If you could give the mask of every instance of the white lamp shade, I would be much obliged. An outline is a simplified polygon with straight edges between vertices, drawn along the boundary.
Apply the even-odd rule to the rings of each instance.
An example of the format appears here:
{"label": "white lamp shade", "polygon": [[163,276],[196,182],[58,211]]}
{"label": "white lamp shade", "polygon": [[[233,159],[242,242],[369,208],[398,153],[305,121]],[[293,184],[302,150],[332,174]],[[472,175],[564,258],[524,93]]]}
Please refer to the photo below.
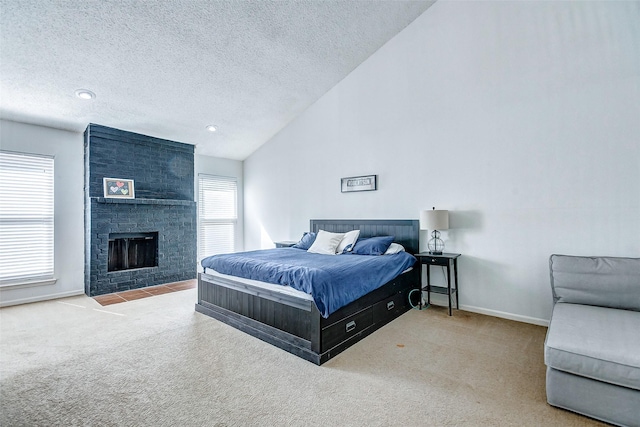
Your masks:
{"label": "white lamp shade", "polygon": [[420,216],[420,228],[424,230],[449,230],[449,221],[448,210],[422,210]]}

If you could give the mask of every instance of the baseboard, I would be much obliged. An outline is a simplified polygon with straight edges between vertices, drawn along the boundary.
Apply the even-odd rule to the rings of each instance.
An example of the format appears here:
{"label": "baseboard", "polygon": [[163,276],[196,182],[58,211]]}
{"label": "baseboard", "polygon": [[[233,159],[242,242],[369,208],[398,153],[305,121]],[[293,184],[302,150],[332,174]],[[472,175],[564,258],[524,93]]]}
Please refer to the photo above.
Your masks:
{"label": "baseboard", "polygon": [[46,295],[7,301],[0,301],[0,307],[5,307],[36,302],[38,302],[56,299],[74,296],[80,295],[84,295],[84,290],[76,290],[74,291],[63,292],[59,293]]}
{"label": "baseboard", "polygon": [[[550,320],[519,315],[511,313],[488,309],[480,307],[472,306],[461,304],[459,309],[462,310],[490,316],[532,324],[540,326],[548,327]],[[441,295],[431,295],[431,302],[433,305],[444,306],[448,306],[447,298],[439,298]],[[454,316],[455,314],[455,301],[454,303]]]}
{"label": "baseboard", "polygon": [[548,320],[504,312],[477,307],[465,305],[461,305],[459,309],[463,310],[486,315],[527,323],[542,326],[548,327],[549,323]]}

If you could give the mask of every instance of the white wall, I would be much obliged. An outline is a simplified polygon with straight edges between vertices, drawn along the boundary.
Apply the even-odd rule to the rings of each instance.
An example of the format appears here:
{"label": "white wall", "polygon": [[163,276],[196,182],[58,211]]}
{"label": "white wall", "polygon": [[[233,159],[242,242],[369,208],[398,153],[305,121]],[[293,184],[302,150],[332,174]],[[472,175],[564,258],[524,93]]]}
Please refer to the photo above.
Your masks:
{"label": "white wall", "polygon": [[0,146],[2,150],[54,156],[54,268],[55,284],[24,287],[3,287],[0,291],[0,305],[4,306],[53,298],[80,294],[84,293],[84,199],[83,195],[84,175],[83,134],[9,121],[0,120]]}
{"label": "white wall", "polygon": [[237,252],[244,249],[243,230],[243,217],[244,213],[243,202],[244,197],[243,186],[243,163],[240,161],[201,155],[195,155],[195,197],[198,202],[199,186],[198,174],[203,174],[228,177],[233,177],[237,179],[238,187],[238,222],[236,232],[236,239],[235,244]]}
{"label": "white wall", "polygon": [[[418,218],[420,209],[449,209],[451,230],[444,234],[447,252],[460,252],[460,302],[465,309],[542,324],[550,317],[551,301],[547,260],[551,253],[640,257],[640,25],[640,9],[637,2],[438,2],[245,161],[245,249],[271,246],[270,240],[297,239],[308,226],[309,218]],[[340,177],[378,173],[379,191],[340,194]]]}

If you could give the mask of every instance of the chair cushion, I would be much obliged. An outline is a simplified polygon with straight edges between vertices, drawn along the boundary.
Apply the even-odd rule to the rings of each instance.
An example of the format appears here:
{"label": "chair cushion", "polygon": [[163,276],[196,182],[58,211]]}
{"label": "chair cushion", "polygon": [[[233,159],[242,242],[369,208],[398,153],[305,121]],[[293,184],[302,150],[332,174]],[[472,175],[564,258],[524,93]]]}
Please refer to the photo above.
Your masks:
{"label": "chair cushion", "polygon": [[552,255],[549,262],[554,302],[562,302],[578,304],[585,304],[598,306],[640,311],[640,258],[602,257],[593,257],[558,255]]}
{"label": "chair cushion", "polygon": [[640,312],[560,302],[555,304],[545,343],[545,364],[552,368],[605,382],[640,390]]}

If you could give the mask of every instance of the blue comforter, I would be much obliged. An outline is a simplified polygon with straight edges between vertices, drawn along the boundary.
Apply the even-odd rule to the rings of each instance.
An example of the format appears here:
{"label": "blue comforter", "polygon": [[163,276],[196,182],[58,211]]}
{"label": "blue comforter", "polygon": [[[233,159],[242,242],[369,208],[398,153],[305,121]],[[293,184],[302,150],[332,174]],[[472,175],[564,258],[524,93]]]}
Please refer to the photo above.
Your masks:
{"label": "blue comforter", "polygon": [[413,265],[417,259],[405,252],[389,255],[376,256],[364,255],[327,255],[312,253],[297,248],[277,248],[237,253],[216,255],[204,259],[200,262],[204,268],[210,268],[220,273],[276,284],[286,285],[311,295],[322,316],[326,318],[333,312],[388,282]]}

